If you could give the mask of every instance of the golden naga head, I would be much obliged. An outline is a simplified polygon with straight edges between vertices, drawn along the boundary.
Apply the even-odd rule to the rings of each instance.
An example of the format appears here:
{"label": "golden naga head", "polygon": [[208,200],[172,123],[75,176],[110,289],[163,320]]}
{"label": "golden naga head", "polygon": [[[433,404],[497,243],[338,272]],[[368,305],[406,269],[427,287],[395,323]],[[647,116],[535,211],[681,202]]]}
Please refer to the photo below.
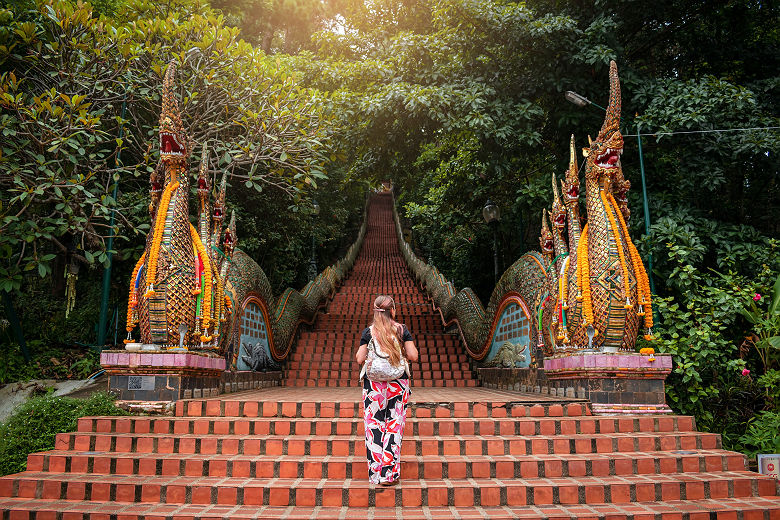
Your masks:
{"label": "golden naga head", "polygon": [[189,154],[189,144],[180,115],[178,104],[174,91],[176,68],[175,62],[171,61],[168,66],[164,79],[163,86],[162,109],[159,122],[160,156],[162,161],[168,163],[185,163]]}
{"label": "golden naga head", "polygon": [[547,254],[552,254],[554,251],[554,247],[553,236],[550,230],[548,223],[547,214],[547,210],[543,208],[542,213],[542,225],[540,237],[539,241],[542,253]]}
{"label": "golden naga head", "polygon": [[617,203],[620,210],[623,214],[625,220],[628,221],[630,216],[630,210],[628,206],[628,201],[627,194],[631,187],[630,181],[626,180],[623,175],[622,168],[620,168],[614,177],[611,185],[612,193]]}
{"label": "golden naga head", "polygon": [[223,244],[223,249],[225,254],[228,258],[232,258],[233,254],[236,244],[237,240],[236,229],[236,220],[235,209],[231,215],[231,219],[225,233]]}
{"label": "golden naga head", "polygon": [[562,191],[564,202],[567,206],[578,204],[580,191],[579,176],[574,136],[572,133],[570,140],[570,156],[569,167],[566,171],[565,178],[562,182]]}
{"label": "golden naga head", "polygon": [[214,222],[214,230],[219,229],[225,217],[225,205],[227,181],[228,173],[226,169],[223,173],[219,187],[217,191],[216,199],[214,201],[213,213],[212,217]]}
{"label": "golden naga head", "polygon": [[566,209],[561,201],[556,179],[555,174],[553,174],[552,178],[553,198],[551,214],[551,220],[554,227],[560,231],[564,230],[566,226]]}
{"label": "golden naga head", "polygon": [[586,177],[592,179],[599,179],[603,177],[613,178],[620,168],[620,157],[623,151],[624,142],[620,130],[621,94],[616,62],[610,61],[610,91],[609,102],[604,122],[596,140],[591,140],[587,155]]}
{"label": "golden naga head", "polygon": [[208,146],[204,145],[203,147],[201,159],[198,172],[197,192],[203,201],[208,197],[210,188],[208,180],[209,180],[208,170],[209,162],[209,153]]}

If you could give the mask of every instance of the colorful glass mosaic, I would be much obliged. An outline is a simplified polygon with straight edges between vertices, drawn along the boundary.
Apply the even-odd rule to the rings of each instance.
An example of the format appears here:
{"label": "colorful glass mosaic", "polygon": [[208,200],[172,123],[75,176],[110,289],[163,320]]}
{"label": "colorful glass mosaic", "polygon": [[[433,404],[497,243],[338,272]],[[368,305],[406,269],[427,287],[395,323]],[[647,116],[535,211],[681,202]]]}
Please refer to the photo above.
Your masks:
{"label": "colorful glass mosaic", "polygon": [[242,312],[241,319],[239,341],[239,353],[236,365],[238,370],[274,370],[279,368],[279,364],[273,360],[271,355],[267,328],[263,310],[258,300],[254,299],[247,302]]}
{"label": "colorful glass mosaic", "polygon": [[516,368],[529,367],[532,361],[531,348],[531,322],[525,310],[518,303],[511,302],[504,308],[494,332],[489,352],[485,359],[491,360],[484,364],[490,366],[499,366],[507,368]]}

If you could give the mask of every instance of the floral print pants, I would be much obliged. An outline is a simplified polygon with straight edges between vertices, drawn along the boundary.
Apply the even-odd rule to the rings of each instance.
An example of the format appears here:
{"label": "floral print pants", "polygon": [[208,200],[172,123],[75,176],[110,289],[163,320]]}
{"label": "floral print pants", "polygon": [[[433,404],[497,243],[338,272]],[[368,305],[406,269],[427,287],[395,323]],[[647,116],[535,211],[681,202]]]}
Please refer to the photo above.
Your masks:
{"label": "floral print pants", "polygon": [[365,431],[369,479],[371,483],[391,482],[397,480],[400,476],[400,461],[401,445],[406,416],[406,409],[410,394],[409,380],[405,378],[386,382],[371,381],[366,378],[363,382],[363,395]]}

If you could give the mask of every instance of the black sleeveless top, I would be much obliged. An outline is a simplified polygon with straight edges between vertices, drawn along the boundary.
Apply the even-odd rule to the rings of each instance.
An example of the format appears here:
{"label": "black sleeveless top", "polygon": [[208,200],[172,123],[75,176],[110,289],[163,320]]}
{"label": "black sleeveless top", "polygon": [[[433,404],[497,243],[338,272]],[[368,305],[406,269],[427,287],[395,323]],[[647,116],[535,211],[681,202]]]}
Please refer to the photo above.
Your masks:
{"label": "black sleeveless top", "polygon": [[[363,332],[361,336],[360,345],[367,344],[369,343],[372,337],[370,327],[366,327]],[[413,336],[405,325],[403,325],[403,329],[401,341],[404,343],[407,341],[414,341]]]}

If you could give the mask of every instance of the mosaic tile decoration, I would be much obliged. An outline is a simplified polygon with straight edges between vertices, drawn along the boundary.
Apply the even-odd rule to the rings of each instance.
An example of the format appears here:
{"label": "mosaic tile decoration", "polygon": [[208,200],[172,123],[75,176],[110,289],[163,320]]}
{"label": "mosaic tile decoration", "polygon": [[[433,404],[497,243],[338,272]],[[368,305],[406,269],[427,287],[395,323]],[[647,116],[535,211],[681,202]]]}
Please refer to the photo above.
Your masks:
{"label": "mosaic tile decoration", "polygon": [[486,358],[485,366],[499,366],[509,368],[521,368],[528,367],[531,362],[531,355],[529,346],[531,342],[531,323],[522,307],[514,302],[510,302],[503,310],[494,332],[489,352]]}
{"label": "mosaic tile decoration", "polygon": [[244,307],[241,317],[239,342],[240,346],[239,354],[236,365],[239,371],[253,370],[258,371],[278,368],[278,364],[271,358],[267,327],[264,314],[260,304],[257,300],[250,299]]}

